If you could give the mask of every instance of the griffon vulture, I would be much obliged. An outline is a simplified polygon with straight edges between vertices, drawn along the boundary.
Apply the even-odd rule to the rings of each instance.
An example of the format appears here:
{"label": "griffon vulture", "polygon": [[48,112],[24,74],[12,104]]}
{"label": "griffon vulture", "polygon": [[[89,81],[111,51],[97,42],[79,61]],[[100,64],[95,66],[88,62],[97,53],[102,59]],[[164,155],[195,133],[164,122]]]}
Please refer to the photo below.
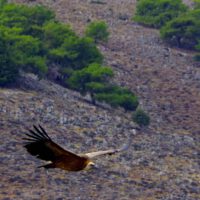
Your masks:
{"label": "griffon vulture", "polygon": [[31,155],[35,156],[40,159],[47,161],[52,161],[48,164],[40,166],[46,168],[46,169],[51,168],[58,168],[69,171],[78,171],[86,169],[89,169],[90,167],[96,165],[92,161],[91,159],[97,156],[108,154],[111,155],[118,152],[123,151],[128,149],[129,145],[129,144],[124,145],[122,148],[117,149],[113,149],[88,153],[82,154],[76,154],[64,149],[54,142],[51,139],[48,135],[46,131],[39,124],[39,127],[33,126],[35,130],[29,130],[29,132],[31,132],[26,134],[27,138],[22,138],[26,141],[25,146],[24,146]]}

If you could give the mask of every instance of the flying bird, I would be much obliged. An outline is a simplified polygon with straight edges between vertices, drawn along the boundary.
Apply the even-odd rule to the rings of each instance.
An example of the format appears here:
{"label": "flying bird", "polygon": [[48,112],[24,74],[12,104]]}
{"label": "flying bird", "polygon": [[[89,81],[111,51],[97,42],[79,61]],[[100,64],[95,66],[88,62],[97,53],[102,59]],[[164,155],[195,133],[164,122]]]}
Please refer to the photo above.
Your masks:
{"label": "flying bird", "polygon": [[46,161],[50,161],[50,163],[40,166],[38,167],[43,167],[47,169],[52,168],[58,168],[69,171],[78,171],[82,170],[89,169],[93,166],[95,166],[95,164],[92,160],[94,157],[107,154],[110,155],[123,151],[127,150],[129,148],[129,144],[127,144],[118,149],[113,149],[88,153],[82,154],[76,154],[70,151],[64,149],[53,141],[52,140],[42,126],[39,125],[38,127],[34,125],[33,127],[34,129],[25,134],[28,137],[24,138],[23,138],[26,142],[24,147],[25,147],[30,154],[37,157],[38,158]]}

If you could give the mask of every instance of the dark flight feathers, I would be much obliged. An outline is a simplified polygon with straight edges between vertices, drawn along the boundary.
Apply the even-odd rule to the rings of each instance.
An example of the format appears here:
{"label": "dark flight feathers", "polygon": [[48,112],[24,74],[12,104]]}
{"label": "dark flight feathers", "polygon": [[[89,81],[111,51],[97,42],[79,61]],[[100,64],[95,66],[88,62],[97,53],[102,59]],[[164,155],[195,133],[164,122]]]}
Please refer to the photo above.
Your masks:
{"label": "dark flight feathers", "polygon": [[78,157],[78,156],[70,152],[65,150],[51,140],[51,139],[47,134],[45,130],[39,125],[39,128],[35,127],[37,126],[33,126],[34,128],[34,130],[29,130],[30,133],[28,133],[25,135],[29,137],[27,138],[22,138],[28,142],[24,146],[30,154],[37,157],[37,158],[48,161],[54,161],[58,159],[63,156],[73,156],[74,158]]}

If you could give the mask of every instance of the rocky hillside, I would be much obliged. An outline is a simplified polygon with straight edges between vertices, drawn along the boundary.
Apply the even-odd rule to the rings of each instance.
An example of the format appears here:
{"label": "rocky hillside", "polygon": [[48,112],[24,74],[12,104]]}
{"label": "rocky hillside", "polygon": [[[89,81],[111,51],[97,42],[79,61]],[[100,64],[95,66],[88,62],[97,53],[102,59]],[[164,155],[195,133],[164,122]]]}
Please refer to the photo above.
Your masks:
{"label": "rocky hillside", "polygon": [[[105,62],[115,70],[115,82],[128,87],[139,96],[142,108],[151,115],[151,126],[147,129],[134,131],[136,126],[131,119],[131,114],[125,113],[121,110],[113,110],[105,106],[99,106],[95,107],[77,93],[63,88],[46,80],[39,81],[34,77],[30,76],[23,79],[23,84],[17,89],[0,89],[0,123],[1,131],[0,156],[1,166],[0,199],[50,199],[88,200],[99,199],[109,200],[114,199],[124,200],[128,199],[147,200],[161,199],[166,200],[195,200],[200,199],[200,138],[199,134],[200,114],[200,65],[192,60],[194,53],[169,47],[160,40],[158,31],[140,26],[131,20],[135,7],[135,0],[110,0],[100,5],[88,0],[61,0],[57,1],[45,0],[30,1],[14,0],[14,2],[34,4],[41,3],[55,10],[59,20],[69,23],[81,36],[88,21],[99,19],[105,20],[109,25],[111,34],[108,44],[99,47],[105,55]],[[98,169],[75,173],[70,173],[60,170],[50,170],[47,174],[44,169],[36,168],[43,163],[28,155],[23,147],[21,138],[26,129],[37,123],[42,124],[47,130],[52,138],[64,147],[77,153],[90,151],[118,147],[130,139],[132,143],[128,151],[110,157],[108,156],[97,159]]]}

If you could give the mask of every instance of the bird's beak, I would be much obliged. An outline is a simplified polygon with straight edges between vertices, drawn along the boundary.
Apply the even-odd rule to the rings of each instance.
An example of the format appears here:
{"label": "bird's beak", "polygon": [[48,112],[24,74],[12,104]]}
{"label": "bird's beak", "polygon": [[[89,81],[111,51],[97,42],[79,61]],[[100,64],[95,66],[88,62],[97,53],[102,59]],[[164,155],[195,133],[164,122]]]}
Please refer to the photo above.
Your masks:
{"label": "bird's beak", "polygon": [[98,169],[98,165],[93,162],[91,162],[90,165],[91,169]]}
{"label": "bird's beak", "polygon": [[93,164],[95,165],[92,165],[93,170],[94,169],[98,169],[98,165],[97,164]]}

